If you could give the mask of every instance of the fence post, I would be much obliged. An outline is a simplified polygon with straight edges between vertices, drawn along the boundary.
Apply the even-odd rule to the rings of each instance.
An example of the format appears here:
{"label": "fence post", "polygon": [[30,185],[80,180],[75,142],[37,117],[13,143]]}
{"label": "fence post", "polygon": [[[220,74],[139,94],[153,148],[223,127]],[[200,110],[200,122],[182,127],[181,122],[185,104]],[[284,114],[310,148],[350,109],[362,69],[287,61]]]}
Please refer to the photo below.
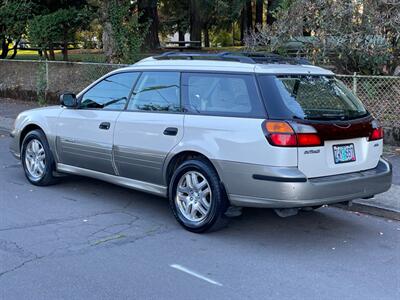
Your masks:
{"label": "fence post", "polygon": [[49,86],[49,72],[48,65],[48,61],[46,58],[45,63],[46,78],[45,95],[45,99],[47,103],[48,97],[47,97]]}
{"label": "fence post", "polygon": [[353,77],[353,92],[356,96],[357,94],[357,74],[358,73],[354,72]]}

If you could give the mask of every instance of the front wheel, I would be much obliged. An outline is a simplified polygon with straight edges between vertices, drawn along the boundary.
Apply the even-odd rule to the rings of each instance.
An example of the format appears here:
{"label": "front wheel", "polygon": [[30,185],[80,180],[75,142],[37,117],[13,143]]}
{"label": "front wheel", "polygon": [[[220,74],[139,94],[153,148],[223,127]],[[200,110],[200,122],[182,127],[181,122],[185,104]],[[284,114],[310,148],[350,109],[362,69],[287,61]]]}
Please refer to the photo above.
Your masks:
{"label": "front wheel", "polygon": [[217,173],[207,160],[196,159],[192,159],[181,164],[175,171],[172,177],[169,188],[169,199],[171,208],[178,222],[187,230],[198,233],[215,230],[226,224],[226,220],[225,213],[228,207],[228,201]]}
{"label": "front wheel", "polygon": [[53,175],[54,167],[54,159],[46,138],[45,134],[40,130],[33,130],[26,135],[24,139],[22,144],[21,155],[21,160],[25,173],[26,177],[32,184],[40,186],[44,186],[49,185],[55,183],[56,179]]}

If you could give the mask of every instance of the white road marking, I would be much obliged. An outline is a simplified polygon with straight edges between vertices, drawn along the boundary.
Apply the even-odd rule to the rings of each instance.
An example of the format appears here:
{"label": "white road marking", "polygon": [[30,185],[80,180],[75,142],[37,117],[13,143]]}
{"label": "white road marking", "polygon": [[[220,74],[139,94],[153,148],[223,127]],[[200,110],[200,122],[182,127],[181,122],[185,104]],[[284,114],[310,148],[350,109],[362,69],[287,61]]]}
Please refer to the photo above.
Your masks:
{"label": "white road marking", "polygon": [[222,284],[218,282],[204,276],[200,274],[190,270],[187,268],[177,264],[171,264],[170,267],[181,271],[198,278],[215,285],[219,286],[223,286]]}

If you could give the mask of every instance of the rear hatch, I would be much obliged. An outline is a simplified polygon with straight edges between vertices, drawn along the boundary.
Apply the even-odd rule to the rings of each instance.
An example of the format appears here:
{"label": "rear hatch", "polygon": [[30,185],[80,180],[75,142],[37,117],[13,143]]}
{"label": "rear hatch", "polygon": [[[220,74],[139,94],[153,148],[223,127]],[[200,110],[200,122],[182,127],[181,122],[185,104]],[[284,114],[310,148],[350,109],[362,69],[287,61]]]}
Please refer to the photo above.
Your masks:
{"label": "rear hatch", "polygon": [[[375,168],[382,153],[382,130],[378,124],[366,110],[362,104],[352,92],[339,81],[330,76],[316,75],[285,75],[274,77],[275,84],[274,89],[276,98],[273,105],[267,103],[267,107],[273,118],[286,119],[298,136],[303,134],[317,135],[321,141],[312,146],[298,144],[298,168],[309,178],[320,177],[360,171]],[[261,86],[265,95],[265,88],[261,79]],[[275,102],[281,99],[281,106]]]}
{"label": "rear hatch", "polygon": [[298,168],[309,178],[333,175],[354,172],[371,169],[376,167],[382,152],[382,140],[370,141],[370,137],[373,130],[373,121],[369,118],[356,122],[325,124],[308,123],[315,128],[322,141],[323,145],[318,147],[298,147]]}

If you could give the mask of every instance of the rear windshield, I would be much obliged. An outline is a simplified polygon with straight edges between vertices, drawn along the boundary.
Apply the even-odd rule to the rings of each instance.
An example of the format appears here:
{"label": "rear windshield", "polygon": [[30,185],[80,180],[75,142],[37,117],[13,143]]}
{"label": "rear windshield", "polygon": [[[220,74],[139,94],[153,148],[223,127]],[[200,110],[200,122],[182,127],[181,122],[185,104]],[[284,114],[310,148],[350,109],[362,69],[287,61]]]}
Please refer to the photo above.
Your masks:
{"label": "rear windshield", "polygon": [[293,113],[295,117],[304,119],[327,120],[346,120],[358,118],[366,116],[368,113],[361,102],[345,85],[335,78],[326,76],[318,76],[293,75],[289,76],[279,76],[275,78],[279,92],[282,96],[284,102],[288,109]]}

